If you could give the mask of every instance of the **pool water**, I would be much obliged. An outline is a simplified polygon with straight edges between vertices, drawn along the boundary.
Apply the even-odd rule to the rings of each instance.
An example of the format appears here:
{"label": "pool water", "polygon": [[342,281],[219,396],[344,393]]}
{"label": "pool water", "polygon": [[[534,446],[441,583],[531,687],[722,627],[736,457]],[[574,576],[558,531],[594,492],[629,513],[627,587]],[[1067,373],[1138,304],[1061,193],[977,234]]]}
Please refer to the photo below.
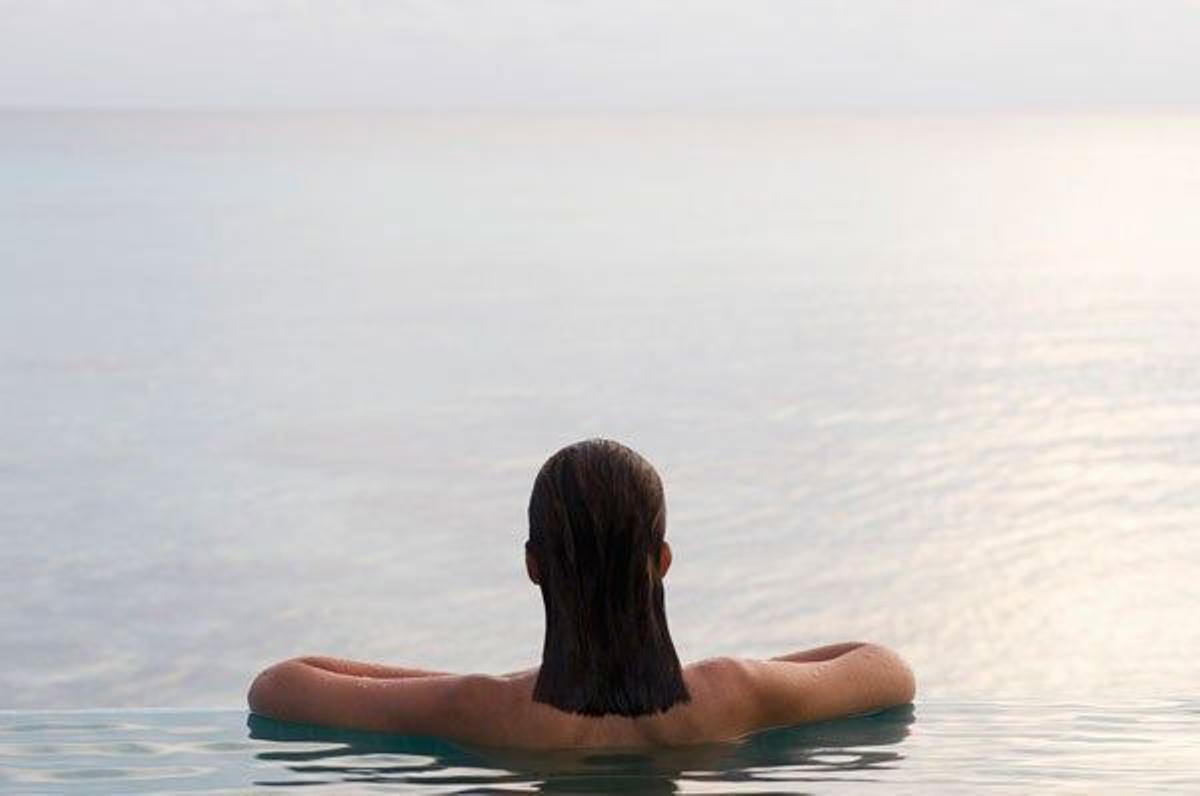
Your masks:
{"label": "pool water", "polygon": [[733,745],[645,752],[603,751],[538,753],[462,749],[440,740],[335,730],[270,721],[234,710],[76,711],[11,711],[0,713],[0,790],[6,793],[225,792],[304,786],[306,792],[371,790],[432,793],[549,792],[729,793],[1002,791],[1133,792],[1200,792],[1200,701],[1138,701],[1106,706],[1064,703],[924,702],[874,715],[767,732]]}

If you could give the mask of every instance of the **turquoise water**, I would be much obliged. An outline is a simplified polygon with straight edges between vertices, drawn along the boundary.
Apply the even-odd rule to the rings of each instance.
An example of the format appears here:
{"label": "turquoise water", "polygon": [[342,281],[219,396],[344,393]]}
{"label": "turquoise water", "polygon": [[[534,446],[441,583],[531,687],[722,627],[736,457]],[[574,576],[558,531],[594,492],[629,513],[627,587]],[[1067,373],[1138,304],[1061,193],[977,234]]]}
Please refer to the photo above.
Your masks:
{"label": "turquoise water", "polygon": [[233,711],[156,711],[0,712],[0,790],[13,793],[219,793],[301,787],[307,792],[392,790],[429,793],[541,792],[736,793],[861,792],[914,793],[978,791],[1039,792],[1195,792],[1200,786],[1200,702],[1143,701],[1116,707],[1075,704],[953,702],[923,703],[871,716],[774,731],[731,745],[645,753],[614,750],[577,753],[521,754],[461,749],[434,739],[404,738],[279,723]]}

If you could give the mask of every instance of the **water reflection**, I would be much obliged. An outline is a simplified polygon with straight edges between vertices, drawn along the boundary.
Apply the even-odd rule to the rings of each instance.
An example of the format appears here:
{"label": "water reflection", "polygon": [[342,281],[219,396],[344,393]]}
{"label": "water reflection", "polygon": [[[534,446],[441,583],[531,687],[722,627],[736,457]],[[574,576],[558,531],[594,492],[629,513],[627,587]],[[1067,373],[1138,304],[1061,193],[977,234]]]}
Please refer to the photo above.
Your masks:
{"label": "water reflection", "polygon": [[911,705],[869,716],[774,730],[731,744],[647,751],[599,750],[568,750],[548,752],[464,748],[436,738],[397,736],[289,723],[251,715],[247,722],[251,739],[287,743],[289,748],[260,750],[255,757],[278,772],[281,766],[295,776],[258,779],[253,783],[260,787],[347,783],[383,783],[416,785],[451,792],[493,791],[562,793],[607,792],[671,793],[702,792],[716,788],[763,793],[778,792],[783,783],[835,781],[876,781],[876,772],[896,768],[905,756],[893,748],[907,737],[915,716]]}
{"label": "water reflection", "polygon": [[460,748],[440,740],[353,732],[251,719],[242,711],[101,711],[50,714],[0,711],[0,792],[49,794],[174,793],[238,793],[304,785],[311,793],[380,789],[427,794],[520,792],[773,793],[830,790],[829,783],[841,783],[853,792],[934,793],[1133,792],[1200,793],[1200,710],[1195,700],[1143,700],[1115,704],[1012,702],[921,702],[919,732],[911,709],[766,733],[737,744],[646,753],[614,750],[534,754]]}

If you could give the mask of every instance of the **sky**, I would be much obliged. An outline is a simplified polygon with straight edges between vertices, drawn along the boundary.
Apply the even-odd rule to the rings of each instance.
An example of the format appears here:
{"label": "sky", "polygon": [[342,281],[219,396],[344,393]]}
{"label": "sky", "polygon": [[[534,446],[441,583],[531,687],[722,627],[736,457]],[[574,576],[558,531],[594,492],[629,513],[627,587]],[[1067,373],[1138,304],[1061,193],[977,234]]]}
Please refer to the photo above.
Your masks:
{"label": "sky", "polygon": [[313,108],[639,110],[810,110],[1200,108],[1200,0],[738,0],[729,3],[712,0],[334,0],[0,0],[0,107]]}

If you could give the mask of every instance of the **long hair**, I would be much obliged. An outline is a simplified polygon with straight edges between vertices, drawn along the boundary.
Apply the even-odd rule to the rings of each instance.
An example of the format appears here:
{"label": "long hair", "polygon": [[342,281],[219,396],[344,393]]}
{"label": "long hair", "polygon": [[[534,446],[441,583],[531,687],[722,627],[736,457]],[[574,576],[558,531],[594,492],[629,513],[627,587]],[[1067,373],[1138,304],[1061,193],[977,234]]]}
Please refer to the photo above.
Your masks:
{"label": "long hair", "polygon": [[535,479],[528,510],[530,530],[527,550],[537,565],[546,621],[542,662],[533,699],[578,714],[635,716],[661,712],[690,699],[667,625],[662,582],[657,565],[665,531],[665,503],[661,481],[652,466],[635,451],[610,440],[588,440],[561,449],[546,462]]}

